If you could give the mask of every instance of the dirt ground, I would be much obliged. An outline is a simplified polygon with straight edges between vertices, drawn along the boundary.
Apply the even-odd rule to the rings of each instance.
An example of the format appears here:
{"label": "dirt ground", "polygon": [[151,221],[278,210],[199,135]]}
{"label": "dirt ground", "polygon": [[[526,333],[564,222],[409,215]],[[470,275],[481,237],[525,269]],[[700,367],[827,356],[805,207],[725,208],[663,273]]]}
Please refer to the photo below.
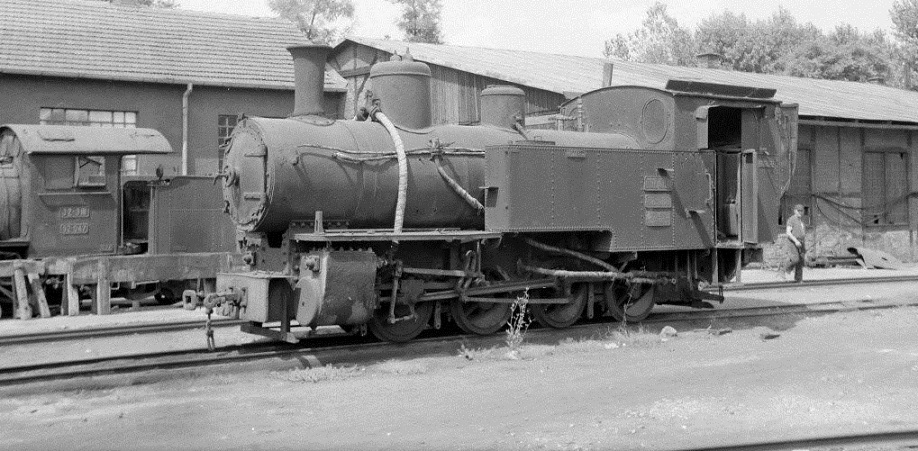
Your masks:
{"label": "dirt ground", "polygon": [[695,447],[918,427],[918,307],[903,307],[800,319],[781,331],[755,327],[716,336],[703,330],[683,331],[671,338],[649,333],[622,334],[613,328],[590,341],[563,341],[553,346],[524,345],[517,360],[509,358],[505,349],[468,349],[456,355],[436,357],[417,355],[370,366],[235,374],[207,374],[194,379],[111,389],[23,396],[0,392],[1,449],[399,449],[658,449]]}

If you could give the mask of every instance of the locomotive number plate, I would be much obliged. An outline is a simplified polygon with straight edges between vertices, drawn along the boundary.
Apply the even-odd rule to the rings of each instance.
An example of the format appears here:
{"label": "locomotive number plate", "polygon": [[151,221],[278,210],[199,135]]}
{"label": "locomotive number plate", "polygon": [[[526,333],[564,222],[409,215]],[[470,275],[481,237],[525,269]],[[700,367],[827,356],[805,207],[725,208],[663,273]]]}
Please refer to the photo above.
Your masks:
{"label": "locomotive number plate", "polygon": [[668,227],[672,226],[672,210],[646,210],[644,220],[645,226],[652,227]]}
{"label": "locomotive number plate", "polygon": [[60,235],[81,235],[89,233],[89,223],[65,223],[60,225]]}
{"label": "locomotive number plate", "polygon": [[83,206],[65,206],[60,208],[60,216],[62,219],[83,218],[87,218],[90,216],[90,212],[89,207]]}

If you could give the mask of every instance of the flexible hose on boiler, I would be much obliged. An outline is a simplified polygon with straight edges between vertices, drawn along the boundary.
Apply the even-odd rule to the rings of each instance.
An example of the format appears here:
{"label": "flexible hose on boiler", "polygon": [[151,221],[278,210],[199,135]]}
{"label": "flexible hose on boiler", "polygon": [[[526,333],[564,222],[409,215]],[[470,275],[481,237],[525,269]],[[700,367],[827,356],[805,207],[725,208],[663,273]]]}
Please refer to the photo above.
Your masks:
{"label": "flexible hose on boiler", "polygon": [[524,240],[528,245],[547,252],[552,253],[571,256],[591,263],[601,267],[611,272],[619,272],[617,268],[602,260],[583,253],[572,250],[549,245],[542,243],[530,238],[524,238]]}
{"label": "flexible hose on boiler", "polygon": [[406,207],[407,189],[407,158],[403,143],[394,124],[380,111],[374,112],[374,118],[382,124],[390,135],[394,143],[398,162],[399,175],[397,200],[393,230],[394,234],[400,234],[402,231]]}
{"label": "flexible hose on boiler", "polygon": [[445,181],[454,191],[458,195],[470,206],[478,212],[480,213],[484,210],[484,206],[470,194],[457,182],[448,175],[441,163],[438,156],[435,160],[438,172]]}

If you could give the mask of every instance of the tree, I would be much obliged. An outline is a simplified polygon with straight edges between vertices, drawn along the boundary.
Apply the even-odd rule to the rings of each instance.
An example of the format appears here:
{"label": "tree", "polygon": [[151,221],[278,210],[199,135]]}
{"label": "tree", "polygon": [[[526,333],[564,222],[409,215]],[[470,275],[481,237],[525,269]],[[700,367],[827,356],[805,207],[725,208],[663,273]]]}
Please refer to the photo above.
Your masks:
{"label": "tree", "polygon": [[657,2],[647,9],[645,18],[642,23],[642,28],[626,36],[618,34],[612,39],[606,42],[604,53],[606,57],[615,57],[629,61],[676,65],[694,65],[696,50],[693,37],[691,32],[679,26],[678,21],[667,13],[667,6],[661,2]]}
{"label": "tree", "polygon": [[297,25],[304,33],[308,39],[314,42],[329,44],[333,42],[348,29],[348,25],[342,25],[342,21],[353,18],[354,12],[353,0],[269,0],[268,5],[278,16],[289,20]]}
{"label": "tree", "polygon": [[918,53],[918,0],[896,0],[893,4],[890,13],[899,45],[897,61],[903,66],[903,85],[908,88],[918,90]]}
{"label": "tree", "polygon": [[724,56],[724,64],[735,70],[760,73],[780,73],[784,71],[784,56],[791,52],[799,45],[816,40],[823,34],[812,23],[799,24],[787,10],[780,8],[769,19],[750,22],[743,14],[737,15],[729,11],[706,18],[699,24],[695,35],[700,51],[718,53]]}
{"label": "tree", "polygon": [[393,4],[402,6],[401,16],[396,24],[404,33],[405,39],[409,42],[418,42],[438,44],[443,44],[443,38],[440,26],[442,5],[440,0],[389,0]]}
{"label": "tree", "polygon": [[781,59],[779,65],[784,68],[783,73],[802,77],[865,82],[877,77],[890,81],[894,81],[892,70],[895,50],[882,31],[878,30],[872,33],[862,33],[852,26],[847,24],[839,26],[830,34],[807,42],[800,43]]}

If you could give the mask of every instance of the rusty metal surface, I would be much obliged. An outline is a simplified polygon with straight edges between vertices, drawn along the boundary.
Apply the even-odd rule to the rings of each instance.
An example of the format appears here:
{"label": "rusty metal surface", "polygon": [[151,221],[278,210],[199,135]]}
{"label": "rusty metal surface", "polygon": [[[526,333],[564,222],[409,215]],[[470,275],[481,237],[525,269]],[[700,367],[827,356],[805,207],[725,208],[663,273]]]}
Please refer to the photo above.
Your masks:
{"label": "rusty metal surface", "polygon": [[69,260],[75,284],[94,284],[101,276],[114,283],[142,282],[156,280],[187,280],[216,278],[218,273],[229,271],[238,265],[240,258],[237,254],[223,253],[193,253],[191,254],[111,256],[98,256],[76,257]]}
{"label": "rusty metal surface", "polygon": [[611,81],[613,86],[637,85],[662,89],[670,79],[694,80],[716,83],[776,89],[781,101],[800,103],[800,114],[806,116],[918,123],[918,93],[875,84],[805,78],[692,67],[680,67],[587,57],[538,53],[514,50],[416,43],[358,37],[350,37],[336,48],[348,45],[348,41],[389,52],[403,53],[409,47],[416,60],[460,71],[559,94],[588,92],[603,87],[604,65],[611,61],[614,65]]}
{"label": "rusty metal surface", "polygon": [[212,177],[194,176],[180,176],[169,180],[150,182],[152,193],[149,215],[149,252],[156,254],[212,252],[232,252],[235,248],[235,228],[233,222],[223,210],[222,191],[219,185],[215,185]]}
{"label": "rusty metal surface", "polygon": [[365,324],[370,318],[377,302],[375,287],[376,279],[377,257],[372,251],[330,251],[326,250],[303,255],[300,261],[300,277],[296,285],[299,292],[299,298],[296,313],[296,319],[302,326],[345,325]]}
{"label": "rusty metal surface", "polygon": [[391,120],[396,126],[412,129],[422,129],[431,126],[431,113],[430,88],[429,81],[432,73],[426,64],[410,61],[386,61],[375,64],[371,67],[369,76],[374,100],[379,100],[381,109]]}
{"label": "rusty metal surface", "polygon": [[291,284],[287,275],[273,272],[234,272],[216,274],[216,292],[221,293],[233,292],[238,293],[244,293],[242,301],[243,305],[240,309],[240,319],[259,323],[280,321],[291,318],[295,315],[296,305]]}
{"label": "rusty metal surface", "polygon": [[549,231],[588,231],[605,232],[605,246],[612,251],[642,249],[698,249],[711,246],[713,237],[713,212],[708,203],[712,196],[708,182],[706,163],[701,153],[583,148],[570,148],[559,146],[506,145],[487,148],[489,198],[486,207],[486,230],[493,231],[544,232]]}
{"label": "rusty metal surface", "polygon": [[31,154],[105,155],[166,154],[173,152],[171,146],[164,136],[156,130],[143,128],[110,128],[79,126],[19,124],[7,124],[0,127],[0,133],[7,129],[12,130],[20,140],[24,153]]}
{"label": "rusty metal surface", "polygon": [[[224,193],[235,221],[247,230],[259,232],[282,231],[293,221],[313,218],[316,211],[322,211],[327,220],[347,220],[352,228],[374,228],[391,227],[397,198],[398,174],[394,146],[383,126],[374,122],[248,118],[236,127],[228,154]],[[417,132],[399,131],[408,156],[408,190],[404,227],[412,228],[456,227],[466,229],[481,229],[483,221],[479,213],[451,188],[438,171],[438,163],[432,160],[432,152],[436,152],[443,168],[466,192],[481,200],[484,177],[484,147],[522,139],[518,132],[492,127],[443,125]],[[621,134],[577,133],[540,131],[534,137],[564,144],[600,147],[636,147],[635,140]],[[443,144],[432,149],[431,142]]]}

